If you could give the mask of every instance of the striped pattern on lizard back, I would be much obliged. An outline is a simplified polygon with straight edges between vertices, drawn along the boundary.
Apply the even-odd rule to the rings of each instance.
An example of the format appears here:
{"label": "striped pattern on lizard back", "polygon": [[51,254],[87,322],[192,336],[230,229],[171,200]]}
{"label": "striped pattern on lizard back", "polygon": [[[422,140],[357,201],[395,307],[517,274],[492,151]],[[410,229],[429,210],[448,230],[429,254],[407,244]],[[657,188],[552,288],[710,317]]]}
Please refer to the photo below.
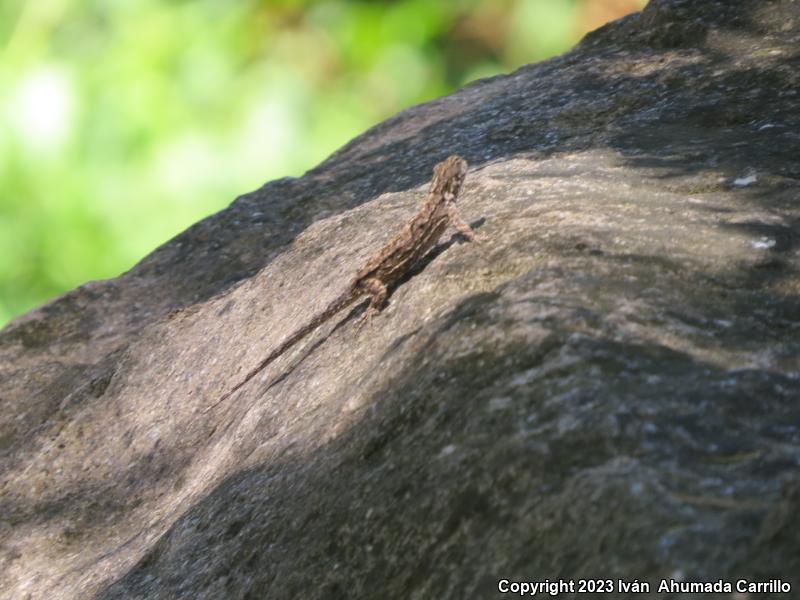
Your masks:
{"label": "striped pattern on lizard back", "polygon": [[388,286],[395,284],[410,270],[412,266],[434,246],[449,225],[449,218],[444,203],[425,206],[384,248],[382,253],[372,258],[357,274],[355,278],[356,282],[369,278],[376,278]]}
{"label": "striped pattern on lizard back", "polygon": [[387,286],[391,286],[403,277],[419,259],[429,251],[438,241],[451,222],[455,201],[459,194],[466,176],[467,166],[466,161],[457,156],[452,156],[436,165],[428,196],[420,210],[395,236],[358,271],[352,285],[357,288],[364,280],[375,279]]}

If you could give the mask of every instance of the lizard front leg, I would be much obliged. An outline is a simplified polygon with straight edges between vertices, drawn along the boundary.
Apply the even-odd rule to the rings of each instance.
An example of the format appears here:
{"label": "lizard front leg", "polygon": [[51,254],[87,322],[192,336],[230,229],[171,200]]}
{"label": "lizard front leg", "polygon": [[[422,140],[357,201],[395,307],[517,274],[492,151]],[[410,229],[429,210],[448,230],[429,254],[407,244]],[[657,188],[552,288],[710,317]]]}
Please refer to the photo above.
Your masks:
{"label": "lizard front leg", "polygon": [[372,317],[380,312],[385,306],[388,295],[388,290],[386,285],[378,278],[370,277],[359,282],[359,287],[370,296],[370,303],[366,311],[360,320],[362,322],[368,320]]}
{"label": "lizard front leg", "polygon": [[462,219],[455,203],[456,202],[447,202],[447,211],[450,222],[457,230],[469,240],[476,242],[484,241],[485,237],[478,234]]}

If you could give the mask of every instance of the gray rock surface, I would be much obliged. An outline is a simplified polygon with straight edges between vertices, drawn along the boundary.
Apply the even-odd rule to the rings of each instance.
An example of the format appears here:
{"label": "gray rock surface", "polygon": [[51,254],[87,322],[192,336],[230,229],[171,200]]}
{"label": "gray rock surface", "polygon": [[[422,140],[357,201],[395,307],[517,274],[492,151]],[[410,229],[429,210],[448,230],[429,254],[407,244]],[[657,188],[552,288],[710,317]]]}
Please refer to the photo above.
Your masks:
{"label": "gray rock surface", "polygon": [[[499,579],[618,578],[651,582],[783,579],[800,598],[800,17],[799,1],[653,1],[643,13],[606,25],[564,56],[473,84],[450,96],[411,108],[360,136],[302,178],[273,181],[177,236],[118,279],[87,284],[8,325],[0,335],[0,595],[7,599],[430,598],[493,597]],[[435,162],[456,151],[472,165],[461,204],[462,215],[490,239],[479,246],[451,237],[396,291],[384,313],[360,330],[346,314],[288,353],[228,401],[205,410],[273,347],[333,298],[356,269],[416,210]]]}

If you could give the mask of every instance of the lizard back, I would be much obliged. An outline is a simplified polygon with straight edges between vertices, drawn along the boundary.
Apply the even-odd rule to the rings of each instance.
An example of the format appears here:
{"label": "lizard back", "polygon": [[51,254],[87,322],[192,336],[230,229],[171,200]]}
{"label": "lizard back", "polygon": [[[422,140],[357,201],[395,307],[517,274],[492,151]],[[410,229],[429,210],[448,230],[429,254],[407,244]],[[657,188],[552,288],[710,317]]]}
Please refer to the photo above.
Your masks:
{"label": "lizard back", "polygon": [[394,284],[407,273],[413,265],[435,245],[450,223],[448,204],[454,202],[460,192],[466,175],[467,162],[457,156],[452,156],[436,166],[428,195],[425,202],[418,213],[377,253],[359,270],[355,278],[355,282],[370,278],[378,279],[386,285]]}

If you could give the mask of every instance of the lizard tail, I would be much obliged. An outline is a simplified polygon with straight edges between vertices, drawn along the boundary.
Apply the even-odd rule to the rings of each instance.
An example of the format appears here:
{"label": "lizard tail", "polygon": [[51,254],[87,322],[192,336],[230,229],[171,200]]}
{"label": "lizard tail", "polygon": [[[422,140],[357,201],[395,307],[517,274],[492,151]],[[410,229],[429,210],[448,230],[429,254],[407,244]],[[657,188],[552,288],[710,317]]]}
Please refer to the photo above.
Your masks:
{"label": "lizard tail", "polygon": [[228,398],[245,385],[279,356],[300,341],[315,329],[334,315],[359,299],[361,295],[352,289],[348,289],[331,303],[320,313],[313,318],[304,326],[292,334],[282,342],[256,366],[248,372],[244,378],[226,393],[215,403],[206,409],[206,412]]}

